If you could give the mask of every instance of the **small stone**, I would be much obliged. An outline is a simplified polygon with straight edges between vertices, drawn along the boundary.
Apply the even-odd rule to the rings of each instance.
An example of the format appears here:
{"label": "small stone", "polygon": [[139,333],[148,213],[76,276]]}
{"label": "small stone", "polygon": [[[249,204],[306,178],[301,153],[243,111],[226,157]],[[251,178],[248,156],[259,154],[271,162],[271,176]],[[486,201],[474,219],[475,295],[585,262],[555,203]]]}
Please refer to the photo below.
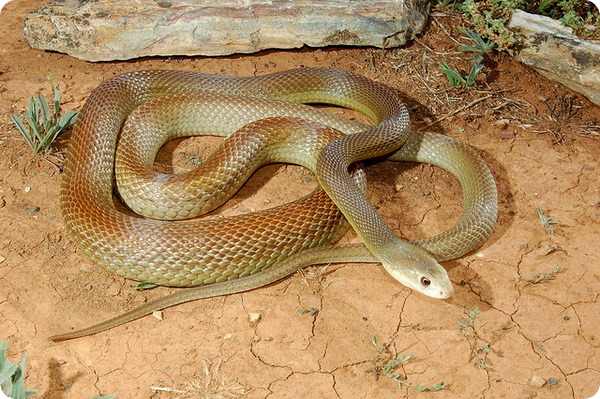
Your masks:
{"label": "small stone", "polygon": [[161,321],[163,320],[163,312],[161,311],[154,311],[153,313],[152,311],[152,316]]}
{"label": "small stone", "polygon": [[255,327],[261,319],[262,315],[259,313],[249,313],[248,320],[251,327]]}
{"label": "small stone", "polygon": [[7,259],[5,257],[0,255],[0,263],[2,263]]}
{"label": "small stone", "polygon": [[557,251],[559,248],[559,247],[553,244],[547,244],[540,250],[540,254],[543,256],[545,256]]}
{"label": "small stone", "polygon": [[504,129],[506,130],[502,130],[499,134],[501,139],[511,139],[515,137],[515,136],[514,132]]}
{"label": "small stone", "polygon": [[225,340],[229,340],[234,336],[230,333],[228,333],[224,335],[223,338]]}
{"label": "small stone", "polygon": [[540,388],[544,386],[545,385],[547,381],[543,378],[539,376],[535,375],[531,377],[530,381],[530,385],[534,387]]}
{"label": "small stone", "polygon": [[41,209],[37,206],[32,206],[27,208],[26,207],[27,212],[34,214],[32,213],[36,213]]}
{"label": "small stone", "polygon": [[27,193],[29,193],[31,191],[31,187],[28,186],[24,188],[24,192]]}
{"label": "small stone", "polygon": [[559,380],[556,378],[549,378],[548,381],[551,385],[557,385],[559,384]]}

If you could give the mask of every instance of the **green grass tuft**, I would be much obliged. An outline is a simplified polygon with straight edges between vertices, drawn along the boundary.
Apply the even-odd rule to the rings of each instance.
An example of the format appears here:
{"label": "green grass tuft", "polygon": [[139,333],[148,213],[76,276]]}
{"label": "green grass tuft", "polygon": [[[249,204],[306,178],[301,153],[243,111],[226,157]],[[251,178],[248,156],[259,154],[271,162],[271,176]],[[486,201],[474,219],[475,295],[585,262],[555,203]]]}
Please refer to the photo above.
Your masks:
{"label": "green grass tuft", "polygon": [[24,352],[19,363],[18,364],[14,364],[6,358],[6,355],[8,344],[6,340],[0,340],[0,387],[1,391],[12,399],[25,399],[34,395],[36,391],[26,391],[24,382],[26,374],[26,369],[27,353]]}
{"label": "green grass tuft", "polygon": [[78,112],[73,110],[68,111],[64,116],[60,117],[60,103],[61,93],[59,87],[54,88],[54,99],[52,109],[50,107],[45,97],[41,95],[31,98],[25,111],[24,116],[25,123],[18,115],[13,114],[11,117],[15,125],[33,152],[37,154],[41,151],[49,151],[53,142],[61,132],[69,128],[75,122]]}

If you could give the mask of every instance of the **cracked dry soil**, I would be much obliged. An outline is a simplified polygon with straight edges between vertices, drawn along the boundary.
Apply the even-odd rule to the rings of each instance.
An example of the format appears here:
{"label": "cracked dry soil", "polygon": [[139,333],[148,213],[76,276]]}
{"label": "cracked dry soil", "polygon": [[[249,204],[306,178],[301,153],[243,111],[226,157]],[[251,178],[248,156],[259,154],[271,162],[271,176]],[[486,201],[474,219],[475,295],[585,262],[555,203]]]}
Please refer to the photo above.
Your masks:
{"label": "cracked dry soil", "polygon": [[[264,52],[256,55],[215,58],[164,58],[93,64],[64,55],[31,50],[20,32],[25,14],[43,4],[41,0],[13,0],[0,13],[1,51],[0,68],[0,226],[0,338],[9,339],[9,357],[15,361],[24,350],[29,354],[27,385],[41,398],[85,398],[118,392],[120,398],[233,397],[256,398],[371,398],[394,397],[469,398],[589,398],[600,386],[599,318],[600,268],[598,260],[600,205],[598,176],[600,108],[546,79],[503,54],[491,54],[477,88],[451,90],[438,68],[439,60],[467,71],[471,56],[457,51],[457,17],[435,15],[423,36],[405,48],[393,50],[335,48]],[[346,264],[311,268],[275,285],[247,293],[189,303],[164,311],[162,322],[151,316],[98,335],[56,345],[46,340],[49,335],[95,323],[172,291],[164,288],[143,292],[132,291],[130,283],[91,264],[66,236],[58,207],[61,153],[49,157],[33,156],[10,122],[10,113],[22,112],[28,99],[39,92],[49,96],[53,84],[62,88],[64,109],[81,108],[93,88],[113,74],[146,68],[189,69],[236,75],[264,74],[303,65],[350,69],[401,90],[411,109],[414,126],[458,137],[475,147],[488,162],[498,182],[500,200],[498,225],[488,242],[477,252],[446,264],[457,293],[446,302],[422,297],[397,284],[377,265]],[[452,224],[461,210],[460,187],[445,173],[431,166],[383,163],[369,166],[370,197],[392,228],[407,239],[438,233]],[[225,214],[265,208],[291,200],[311,190],[316,184],[310,173],[292,166],[276,165],[262,169],[225,208]],[[166,168],[189,168],[194,157],[201,158],[216,141],[196,139],[169,143],[158,162]],[[437,392],[421,392],[380,374],[385,363],[408,354],[415,357],[397,369],[398,379],[413,385],[431,387],[443,381],[447,388]],[[538,207],[556,222],[553,235],[544,230],[536,213]],[[370,338],[376,337],[382,350],[379,359]],[[57,140],[62,152],[70,135]],[[357,240],[351,233],[343,241]]]}

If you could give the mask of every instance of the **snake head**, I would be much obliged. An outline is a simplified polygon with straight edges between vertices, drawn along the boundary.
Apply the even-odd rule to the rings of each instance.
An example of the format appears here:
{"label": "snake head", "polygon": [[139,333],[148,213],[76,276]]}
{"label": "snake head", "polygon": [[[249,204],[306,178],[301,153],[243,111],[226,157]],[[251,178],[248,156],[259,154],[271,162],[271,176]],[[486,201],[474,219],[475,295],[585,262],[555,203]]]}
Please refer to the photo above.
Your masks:
{"label": "snake head", "polygon": [[386,258],[382,263],[387,272],[395,279],[402,284],[426,296],[438,299],[445,299],[450,297],[453,293],[454,289],[446,271],[428,252],[418,247],[406,243],[401,247],[394,247],[387,251]]}

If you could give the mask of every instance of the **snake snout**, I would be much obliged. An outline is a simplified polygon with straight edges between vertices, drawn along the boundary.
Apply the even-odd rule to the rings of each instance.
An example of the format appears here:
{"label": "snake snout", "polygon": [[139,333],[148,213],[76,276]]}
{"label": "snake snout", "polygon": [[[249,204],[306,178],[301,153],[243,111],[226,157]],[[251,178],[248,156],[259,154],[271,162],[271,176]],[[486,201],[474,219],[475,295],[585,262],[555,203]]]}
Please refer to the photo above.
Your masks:
{"label": "snake snout", "polygon": [[446,271],[429,253],[422,249],[403,242],[402,246],[396,246],[388,247],[386,253],[386,259],[381,259],[382,264],[388,273],[399,282],[408,287],[426,296],[438,299],[447,299],[453,294],[454,290],[451,282]]}

